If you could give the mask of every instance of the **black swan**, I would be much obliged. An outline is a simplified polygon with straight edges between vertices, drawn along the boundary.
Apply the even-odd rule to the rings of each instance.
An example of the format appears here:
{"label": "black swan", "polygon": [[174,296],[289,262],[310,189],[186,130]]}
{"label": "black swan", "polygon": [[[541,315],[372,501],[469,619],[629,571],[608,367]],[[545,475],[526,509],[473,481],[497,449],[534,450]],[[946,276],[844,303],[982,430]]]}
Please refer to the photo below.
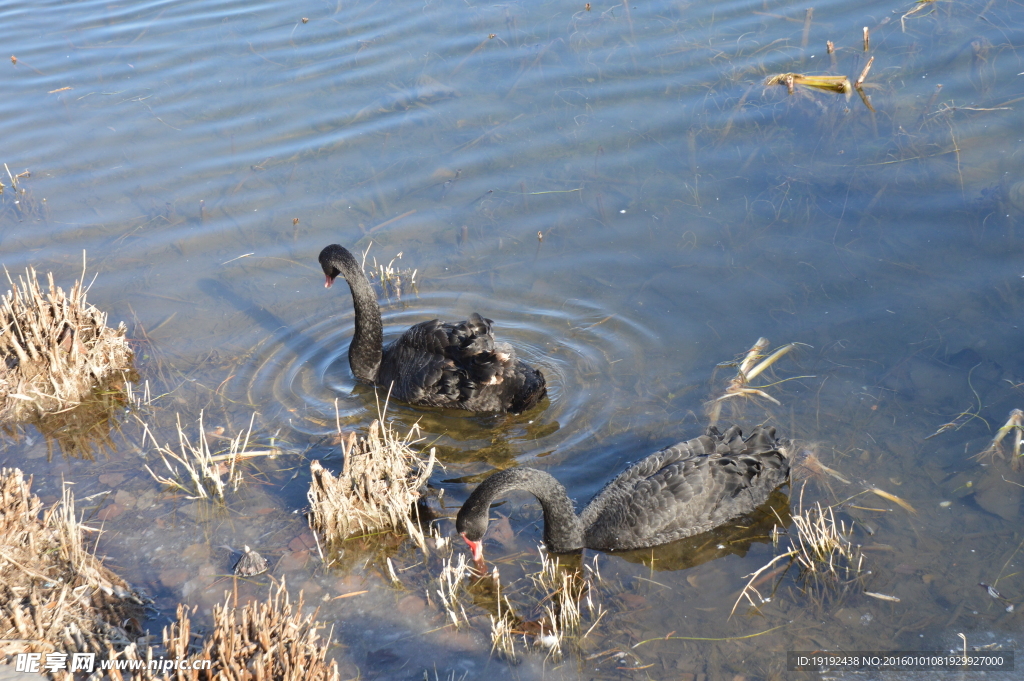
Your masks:
{"label": "black swan", "polygon": [[788,441],[775,439],[775,428],[757,428],[745,441],[739,428],[734,426],[722,434],[711,426],[703,436],[665,448],[631,466],[606,485],[577,516],[564,487],[551,474],[531,468],[513,468],[497,472],[482,482],[460,509],[455,528],[469,545],[478,564],[482,561],[482,540],[488,524],[488,511],[493,500],[509,490],[520,489],[532,493],[541,503],[544,519],[544,541],[550,551],[560,553],[589,549],[612,551],[652,547],[707,531],[761,506],[775,489],[787,481],[789,473]]}
{"label": "black swan", "polygon": [[461,409],[478,412],[505,412],[520,413],[533,407],[546,393],[546,383],[542,373],[516,358],[515,351],[509,344],[496,342],[491,332],[492,321],[474,313],[466,322],[450,323],[434,320],[416,324],[384,348],[382,321],[376,296],[361,267],[350,252],[340,245],[333,244],[324,248],[318,257],[326,278],[325,286],[329,288],[340,273],[348,283],[352,294],[355,313],[355,331],[349,350],[350,367],[357,379],[389,388],[392,396],[401,401],[419,405]]}

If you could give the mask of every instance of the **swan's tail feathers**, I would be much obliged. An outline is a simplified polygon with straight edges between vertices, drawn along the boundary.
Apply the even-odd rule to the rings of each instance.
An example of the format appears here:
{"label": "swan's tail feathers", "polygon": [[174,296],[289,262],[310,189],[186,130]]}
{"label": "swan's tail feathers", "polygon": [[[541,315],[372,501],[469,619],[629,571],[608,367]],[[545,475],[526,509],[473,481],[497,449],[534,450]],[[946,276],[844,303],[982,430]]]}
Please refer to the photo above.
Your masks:
{"label": "swan's tail feathers", "polygon": [[733,425],[724,432],[720,432],[716,426],[709,426],[701,440],[707,453],[719,455],[759,454],[777,451],[785,458],[789,459],[789,440],[776,437],[776,428],[759,426],[755,428],[749,436],[744,438],[741,429],[737,426]]}
{"label": "swan's tail feathers", "polygon": [[776,438],[776,429],[773,427],[757,427],[745,441],[746,449],[753,453],[761,453],[776,450],[781,450],[789,441]]}

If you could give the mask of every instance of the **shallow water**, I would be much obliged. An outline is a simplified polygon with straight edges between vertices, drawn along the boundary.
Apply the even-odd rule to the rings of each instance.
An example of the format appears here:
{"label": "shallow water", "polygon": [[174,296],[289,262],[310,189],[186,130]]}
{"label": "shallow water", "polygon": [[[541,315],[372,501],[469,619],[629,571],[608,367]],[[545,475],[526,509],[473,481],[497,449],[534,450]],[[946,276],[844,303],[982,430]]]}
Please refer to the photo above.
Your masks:
{"label": "shallow water", "polygon": [[[493,4],[365,1],[299,5],[281,2],[38,3],[0,6],[0,40],[11,53],[0,101],[0,157],[25,193],[17,196],[1,173],[0,255],[10,273],[32,265],[69,287],[88,251],[89,300],[128,325],[137,349],[136,370],[155,398],[144,414],[162,442],[172,441],[176,413],[193,435],[198,417],[232,437],[254,420],[255,441],[287,452],[246,469],[249,482],[222,507],[165,492],[142,468],[162,465],[129,413],[90,428],[91,446],[26,427],[4,441],[3,460],[34,474],[40,494],[55,500],[63,479],[74,482],[80,508],[105,530],[99,546],[122,575],[157,598],[156,628],[181,600],[209,609],[231,583],[223,579],[243,543],[254,546],[311,601],[364,590],[366,594],[319,603],[348,675],[369,678],[476,677],[483,671],[504,678],[786,678],[784,650],[911,648],[951,645],[951,632],[1019,632],[1020,620],[977,584],[990,583],[1014,603],[1021,599],[1020,477],[1005,460],[975,460],[1014,407],[1022,407],[1020,234],[1024,204],[1020,7],[1010,2],[819,4],[807,23],[806,6],[775,2],[606,4],[565,2]],[[315,255],[335,241],[404,271],[402,298],[381,299],[391,334],[416,321],[481,313],[549,378],[549,401],[524,416],[464,416],[388,405],[400,429],[418,422],[446,466],[432,478],[452,512],[489,469],[527,463],[551,471],[581,503],[631,460],[700,432],[735,368],[715,366],[743,354],[759,337],[806,344],[783,358],[757,383],[781,404],[758,397],[726,401],[721,420],[748,428],[766,420],[842,476],[812,479],[802,505],[832,504],[864,549],[867,590],[901,598],[897,603],[851,593],[817,599],[787,572],[769,602],[728,615],[748,575],[782,551],[765,542],[698,562],[689,548],[656,551],[653,568],[620,556],[598,557],[606,616],[565,663],[532,651],[516,666],[490,656],[486,607],[471,605],[474,629],[452,632],[426,594],[433,565],[408,546],[351,548],[338,566],[323,567],[302,515],[310,458],[340,463],[326,437],[337,427],[364,427],[378,412],[374,391],[355,384],[345,359],[353,312],[344,286],[324,291]],[[506,506],[515,540],[487,546],[508,581],[535,565],[539,510],[517,496]],[[766,77],[784,72],[858,74],[875,57],[862,97],[764,85]],[[385,577],[385,552],[405,571],[401,591]],[[964,412],[962,427],[925,439]],[[899,495],[916,513],[865,490]]]}

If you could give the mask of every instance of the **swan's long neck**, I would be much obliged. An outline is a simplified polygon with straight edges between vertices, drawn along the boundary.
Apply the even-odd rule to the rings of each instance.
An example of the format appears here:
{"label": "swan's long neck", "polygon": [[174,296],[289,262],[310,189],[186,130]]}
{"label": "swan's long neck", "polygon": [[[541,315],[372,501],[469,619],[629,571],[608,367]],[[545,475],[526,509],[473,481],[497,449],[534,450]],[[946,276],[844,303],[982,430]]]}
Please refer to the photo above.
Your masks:
{"label": "swan's long neck", "polygon": [[381,315],[376,296],[362,269],[350,252],[339,246],[331,255],[330,264],[338,269],[347,281],[352,294],[355,317],[355,328],[349,351],[350,366],[356,378],[371,383],[376,381],[382,357],[383,332]]}
{"label": "swan's long neck", "polygon": [[512,468],[493,474],[478,486],[459,512],[457,526],[463,532],[462,526],[476,524],[481,536],[487,525],[487,516],[491,503],[506,492],[517,489],[528,491],[540,501],[544,517],[544,539],[549,549],[555,552],[568,552],[584,548],[582,524],[564,487],[550,474],[533,468]]}

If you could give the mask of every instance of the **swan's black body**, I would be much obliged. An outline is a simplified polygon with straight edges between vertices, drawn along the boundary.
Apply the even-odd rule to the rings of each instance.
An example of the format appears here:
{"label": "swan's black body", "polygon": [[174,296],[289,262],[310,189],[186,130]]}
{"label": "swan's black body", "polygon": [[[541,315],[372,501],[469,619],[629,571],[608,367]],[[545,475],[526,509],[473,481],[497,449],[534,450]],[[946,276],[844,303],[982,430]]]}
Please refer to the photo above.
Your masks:
{"label": "swan's black body", "polygon": [[319,258],[329,288],[339,274],[345,277],[351,290],[355,312],[355,333],[349,349],[350,366],[357,379],[389,388],[396,399],[414,404],[482,412],[522,412],[534,406],[546,393],[545,379],[541,372],[518,360],[510,344],[495,342],[491,329],[492,321],[474,313],[466,322],[450,323],[434,320],[414,325],[395,341],[383,347],[382,321],[376,296],[361,267],[349,251],[339,245],[329,245],[321,251]]}
{"label": "swan's black body", "polygon": [[788,442],[776,440],[774,428],[757,428],[746,441],[736,426],[721,434],[712,426],[703,436],[665,448],[632,465],[605,486],[578,516],[563,486],[548,473],[530,468],[512,468],[495,473],[478,486],[458,513],[456,527],[473,549],[475,559],[481,560],[480,543],[488,524],[488,511],[493,500],[511,489],[527,490],[539,499],[544,513],[544,541],[552,552],[569,552],[586,548],[598,550],[621,550],[651,547],[707,531],[754,509],[766,501],[770,493],[789,479]]}

